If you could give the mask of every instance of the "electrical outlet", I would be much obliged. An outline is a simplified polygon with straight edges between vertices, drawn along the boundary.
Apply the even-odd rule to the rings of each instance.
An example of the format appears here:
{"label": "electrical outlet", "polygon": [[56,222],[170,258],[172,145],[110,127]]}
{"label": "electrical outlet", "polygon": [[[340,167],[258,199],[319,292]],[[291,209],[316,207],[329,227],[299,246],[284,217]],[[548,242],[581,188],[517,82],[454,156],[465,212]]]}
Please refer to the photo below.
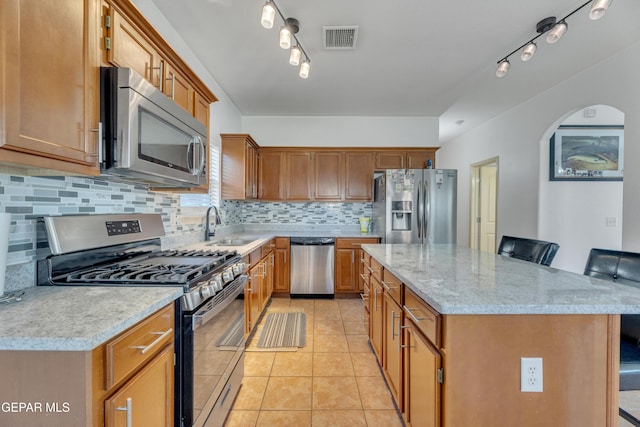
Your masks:
{"label": "electrical outlet", "polygon": [[521,357],[521,392],[543,392],[543,367],[542,358],[535,358]]}
{"label": "electrical outlet", "polygon": [[616,227],[617,225],[617,218],[615,217],[606,217],[606,226],[609,227]]}

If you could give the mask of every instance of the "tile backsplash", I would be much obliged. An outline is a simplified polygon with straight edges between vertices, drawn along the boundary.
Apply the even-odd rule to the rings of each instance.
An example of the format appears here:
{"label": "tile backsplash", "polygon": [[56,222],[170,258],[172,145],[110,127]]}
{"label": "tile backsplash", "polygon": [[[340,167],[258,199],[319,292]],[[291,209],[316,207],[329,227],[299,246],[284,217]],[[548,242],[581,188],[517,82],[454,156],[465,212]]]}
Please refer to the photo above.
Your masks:
{"label": "tile backsplash", "polygon": [[326,225],[349,225],[358,226],[358,218],[362,216],[372,216],[372,203],[312,202],[260,202],[248,201],[244,202],[232,201],[225,201],[222,205],[223,210],[227,216],[232,215],[227,220],[233,223],[237,222],[244,224],[250,223],[271,224],[303,224]]}

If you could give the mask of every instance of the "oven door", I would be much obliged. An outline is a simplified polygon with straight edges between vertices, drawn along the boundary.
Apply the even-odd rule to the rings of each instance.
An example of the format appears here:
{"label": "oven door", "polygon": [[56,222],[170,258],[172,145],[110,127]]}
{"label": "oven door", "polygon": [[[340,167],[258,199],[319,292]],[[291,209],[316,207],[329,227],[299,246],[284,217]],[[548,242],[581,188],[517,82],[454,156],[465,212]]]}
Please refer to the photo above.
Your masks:
{"label": "oven door", "polygon": [[185,339],[184,357],[183,364],[185,370],[183,376],[183,408],[184,426],[213,426],[222,425],[239,389],[243,371],[243,360],[245,345],[244,327],[245,323],[244,300],[244,291],[247,281],[247,275],[241,275],[217,294],[194,313],[184,315],[184,332],[190,334]]}

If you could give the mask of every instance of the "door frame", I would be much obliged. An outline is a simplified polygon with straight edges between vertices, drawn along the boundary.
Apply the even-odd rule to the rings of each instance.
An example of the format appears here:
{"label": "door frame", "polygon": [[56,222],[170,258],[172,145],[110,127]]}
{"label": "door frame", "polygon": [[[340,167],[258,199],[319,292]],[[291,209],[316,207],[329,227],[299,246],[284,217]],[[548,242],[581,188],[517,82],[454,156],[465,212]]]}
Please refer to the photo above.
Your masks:
{"label": "door frame", "polygon": [[480,180],[481,168],[486,166],[495,164],[496,172],[496,194],[495,198],[496,226],[496,248],[497,246],[498,203],[499,187],[499,157],[496,156],[470,165],[470,212],[469,217],[470,223],[469,232],[469,247],[473,249],[479,249],[480,245],[480,229],[478,219],[480,218],[481,184]]}

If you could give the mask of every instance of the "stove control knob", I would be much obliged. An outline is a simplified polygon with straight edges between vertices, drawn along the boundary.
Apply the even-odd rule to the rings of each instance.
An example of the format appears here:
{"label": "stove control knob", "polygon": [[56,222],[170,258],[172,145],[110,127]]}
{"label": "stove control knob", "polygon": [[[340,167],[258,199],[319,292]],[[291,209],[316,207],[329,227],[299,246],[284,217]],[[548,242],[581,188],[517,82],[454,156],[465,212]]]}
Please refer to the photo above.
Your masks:
{"label": "stove control knob", "polygon": [[222,280],[225,284],[230,282],[233,281],[234,277],[234,275],[232,267],[229,267],[222,272]]}
{"label": "stove control knob", "polygon": [[208,283],[208,284],[212,289],[214,292],[218,292],[222,290],[223,286],[223,284],[222,279],[220,275],[215,275]]}
{"label": "stove control knob", "polygon": [[212,287],[207,284],[208,285],[202,285],[200,288],[200,293],[202,298],[208,298],[213,296],[215,292]]}
{"label": "stove control knob", "polygon": [[247,269],[247,264],[240,262],[238,262],[232,266],[233,272],[236,277],[244,273]]}

